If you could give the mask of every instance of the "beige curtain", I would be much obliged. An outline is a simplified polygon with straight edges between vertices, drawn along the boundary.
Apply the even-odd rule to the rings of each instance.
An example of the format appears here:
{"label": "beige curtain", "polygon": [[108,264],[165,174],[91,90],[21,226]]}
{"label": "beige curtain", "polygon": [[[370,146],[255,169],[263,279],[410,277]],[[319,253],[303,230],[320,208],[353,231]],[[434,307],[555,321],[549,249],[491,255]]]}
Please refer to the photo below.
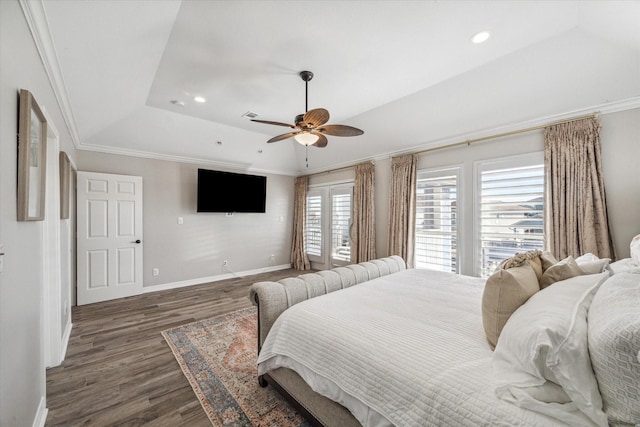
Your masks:
{"label": "beige curtain", "polygon": [[599,133],[601,124],[597,118],[574,121],[545,128],[544,134],[546,183],[545,226],[547,237],[547,247],[559,260],[569,255],[576,257],[589,252],[601,258],[615,258],[614,249],[609,227],[601,162],[601,151]]}
{"label": "beige curtain", "polygon": [[390,209],[388,254],[393,255],[400,255],[411,269],[414,265],[415,227],[416,193],[416,171],[417,157],[414,153],[393,158],[391,168]]}
{"label": "beige curtain", "polygon": [[355,165],[355,178],[353,194],[353,219],[351,231],[351,263],[357,263],[371,260],[376,258],[375,223],[375,200],[374,196],[375,186],[375,167],[371,162]]}
{"label": "beige curtain", "polygon": [[305,252],[304,238],[305,238],[306,205],[308,177],[304,176],[295,179],[294,188],[295,186],[294,201],[293,234],[291,254],[291,258],[292,268],[300,270],[308,270],[311,268],[309,260]]}

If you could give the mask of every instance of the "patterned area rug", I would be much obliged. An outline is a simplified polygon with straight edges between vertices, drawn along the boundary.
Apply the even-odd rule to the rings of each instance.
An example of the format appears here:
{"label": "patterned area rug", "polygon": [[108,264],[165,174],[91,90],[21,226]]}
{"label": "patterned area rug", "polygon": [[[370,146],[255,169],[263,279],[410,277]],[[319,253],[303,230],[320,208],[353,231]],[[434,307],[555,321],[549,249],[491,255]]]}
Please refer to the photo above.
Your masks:
{"label": "patterned area rug", "polygon": [[165,338],[206,413],[214,426],[306,426],[310,425],[271,387],[262,388],[258,385],[256,364],[257,354],[257,316],[255,306],[222,316],[192,323],[161,332]]}

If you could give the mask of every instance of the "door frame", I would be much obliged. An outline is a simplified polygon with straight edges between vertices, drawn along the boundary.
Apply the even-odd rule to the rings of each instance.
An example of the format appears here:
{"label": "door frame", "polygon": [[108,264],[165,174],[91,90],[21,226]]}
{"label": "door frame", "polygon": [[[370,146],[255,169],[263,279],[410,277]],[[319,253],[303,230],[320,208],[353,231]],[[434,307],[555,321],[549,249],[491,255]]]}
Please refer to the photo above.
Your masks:
{"label": "door frame", "polygon": [[46,109],[42,107],[42,112],[47,122],[47,146],[46,185],[45,214],[43,223],[42,242],[42,275],[43,299],[42,329],[43,357],[45,368],[57,366],[63,362],[66,351],[66,343],[62,336],[61,317],[61,263],[60,250],[61,246],[60,229],[60,202],[59,157],[59,133]]}
{"label": "door frame", "polygon": [[352,207],[351,218],[353,222],[353,194],[354,180],[342,180],[325,183],[310,185],[308,187],[308,191],[320,192],[322,202],[321,213],[321,230],[322,228],[321,256],[316,256],[308,255],[310,261],[313,269],[319,269],[324,270],[333,268],[337,266],[346,265],[350,264],[350,261],[340,261],[334,262],[332,255],[333,248],[332,245],[332,235],[333,209],[332,191],[338,189],[344,189],[349,188],[351,192]]}

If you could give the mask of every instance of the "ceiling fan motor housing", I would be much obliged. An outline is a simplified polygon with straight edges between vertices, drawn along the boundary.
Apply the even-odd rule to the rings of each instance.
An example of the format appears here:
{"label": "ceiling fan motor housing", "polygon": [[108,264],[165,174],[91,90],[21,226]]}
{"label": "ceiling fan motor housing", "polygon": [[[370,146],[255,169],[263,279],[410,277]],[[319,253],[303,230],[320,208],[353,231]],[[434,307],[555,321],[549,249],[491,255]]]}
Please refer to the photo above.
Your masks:
{"label": "ceiling fan motor housing", "polygon": [[303,81],[307,82],[311,80],[312,79],[314,75],[313,72],[309,71],[301,71],[299,74]]}

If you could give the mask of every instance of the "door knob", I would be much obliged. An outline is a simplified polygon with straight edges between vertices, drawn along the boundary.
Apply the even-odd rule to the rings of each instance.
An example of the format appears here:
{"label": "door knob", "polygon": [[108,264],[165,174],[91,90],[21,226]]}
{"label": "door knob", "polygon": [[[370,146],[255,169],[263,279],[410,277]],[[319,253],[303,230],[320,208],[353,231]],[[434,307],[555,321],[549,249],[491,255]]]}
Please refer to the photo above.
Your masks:
{"label": "door knob", "polygon": [[141,242],[141,240],[139,239],[133,242],[132,243],[140,244]]}

